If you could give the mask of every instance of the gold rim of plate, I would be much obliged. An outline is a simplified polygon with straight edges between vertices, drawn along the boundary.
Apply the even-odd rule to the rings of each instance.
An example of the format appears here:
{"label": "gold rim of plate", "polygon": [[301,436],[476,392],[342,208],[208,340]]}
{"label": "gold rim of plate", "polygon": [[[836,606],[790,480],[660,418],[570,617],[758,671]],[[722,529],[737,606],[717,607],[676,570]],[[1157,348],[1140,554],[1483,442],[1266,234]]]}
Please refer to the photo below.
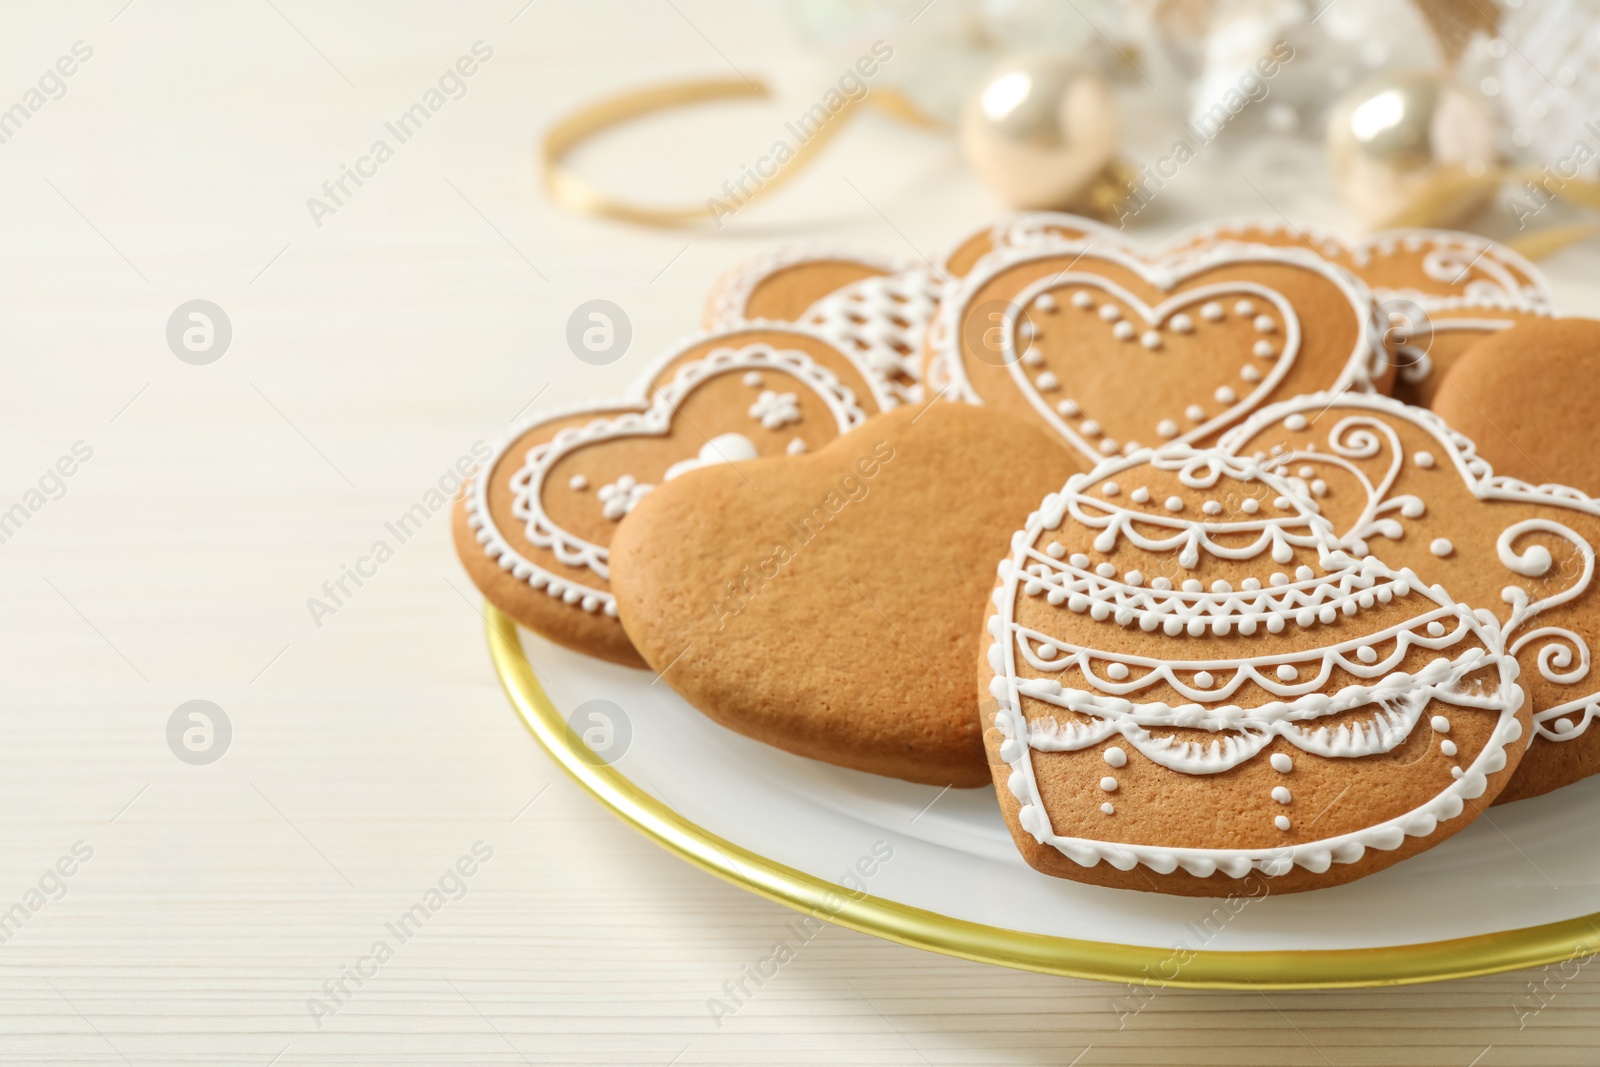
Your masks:
{"label": "gold rim of plate", "polygon": [[1428,943],[1359,949],[1258,951],[1193,951],[1172,976],[1174,950],[1050,936],[975,923],[850,890],[772,860],[723,839],[673,811],[613,767],[594,760],[540,685],[524,652],[516,622],[485,603],[486,630],[493,663],[509,699],[537,741],[570,776],[626,822],[662,846],[716,876],[773,901],[840,926],[916,948],[995,965],[1068,977],[1188,988],[1299,989],[1397,985],[1461,978],[1538,966],[1600,952],[1600,913],[1531,927]]}

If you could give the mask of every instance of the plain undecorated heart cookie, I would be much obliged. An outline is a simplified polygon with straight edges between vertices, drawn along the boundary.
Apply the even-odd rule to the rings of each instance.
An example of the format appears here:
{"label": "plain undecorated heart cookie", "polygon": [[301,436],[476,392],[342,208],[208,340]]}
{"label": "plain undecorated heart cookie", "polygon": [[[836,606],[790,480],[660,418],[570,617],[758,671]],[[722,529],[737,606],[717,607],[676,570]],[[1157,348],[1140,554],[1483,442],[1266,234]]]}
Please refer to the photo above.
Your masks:
{"label": "plain undecorated heart cookie", "polygon": [[944,282],[935,269],[872,253],[799,245],[745,261],[731,270],[714,286],[705,306],[704,321],[708,329],[724,329],[756,322],[789,322],[813,329],[855,356],[862,366],[901,402],[921,400],[921,357],[924,335],[937,309]]}
{"label": "plain undecorated heart cookie", "polygon": [[1053,244],[997,252],[986,258],[946,301],[929,339],[955,398],[997,407],[1045,427],[1090,461],[1171,443],[1204,443],[1266,402],[1329,388],[1370,389],[1375,379],[1385,384],[1389,369],[1371,322],[1372,307],[1365,287],[1320,257],[1302,250],[1230,246],[1178,259],[1152,262],[1126,250],[1091,244]]}
{"label": "plain undecorated heart cookie", "polygon": [[1345,547],[1354,554],[1374,553],[1392,566],[1410,568],[1426,582],[1441,584],[1459,602],[1497,617],[1510,652],[1517,657],[1534,732],[1528,751],[1497,803],[1542,794],[1600,771],[1600,731],[1592,722],[1600,712],[1600,678],[1591,673],[1591,651],[1600,641],[1600,589],[1593,588],[1594,546],[1600,543],[1600,503],[1571,488],[1533,485],[1498,474],[1477,452],[1472,441],[1435,413],[1382,397],[1313,395],[1264,409],[1224,439],[1222,446],[1284,475],[1310,495]]}
{"label": "plain undecorated heart cookie", "polygon": [[643,658],[687,701],[721,725],[794,753],[852,768],[933,785],[982,786],[989,777],[969,678],[994,558],[1040,497],[1081,467],[1073,456],[1041,432],[995,412],[955,405],[898,408],[809,455],[709,467],[658,488],[622,523],[612,544],[615,591],[622,621]]}
{"label": "plain undecorated heart cookie", "polygon": [[1341,552],[1327,522],[1283,479],[1224,451],[1175,448],[1103,464],[1047,498],[1014,539],[1000,566],[979,674],[981,689],[996,703],[988,739],[1002,811],[1026,860],[1045,873],[1106,886],[1205,896],[1293,892],[1349,882],[1435,845],[1468,824],[1503,786],[1527,742],[1515,659],[1503,653],[1498,630],[1413,574]]}
{"label": "plain undecorated heart cookie", "polygon": [[618,522],[657,486],[700,464],[818,449],[895,402],[846,353],[812,332],[774,325],[737,329],[691,339],[662,356],[639,380],[631,397],[538,415],[506,437],[456,504],[453,526],[457,552],[474,583],[492,603],[525,626],[565,646],[625,665],[644,666],[618,621],[610,583],[610,543]]}
{"label": "plain undecorated heart cookie", "polygon": [[1432,407],[1453,427],[1476,442],[1478,452],[1500,473],[1534,484],[1551,483],[1571,486],[1591,495],[1600,494],[1600,319],[1561,318],[1524,322],[1489,337],[1462,355],[1443,382]]}

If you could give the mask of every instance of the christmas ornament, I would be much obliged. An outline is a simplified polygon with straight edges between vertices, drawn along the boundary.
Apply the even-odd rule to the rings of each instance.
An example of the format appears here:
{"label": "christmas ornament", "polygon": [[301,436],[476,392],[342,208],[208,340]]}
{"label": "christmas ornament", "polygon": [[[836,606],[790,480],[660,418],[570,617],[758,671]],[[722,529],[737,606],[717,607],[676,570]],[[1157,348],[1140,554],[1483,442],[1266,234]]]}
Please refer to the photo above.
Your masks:
{"label": "christmas ornament", "polygon": [[[1429,72],[1406,71],[1379,74],[1359,84],[1336,104],[1329,118],[1326,143],[1334,180],[1344,201],[1372,225],[1423,224],[1448,226],[1481,208],[1495,188],[1496,132],[1494,120],[1480,99],[1461,91]],[[1427,216],[1422,223],[1414,218],[1419,212]]]}
{"label": "christmas ornament", "polygon": [[1024,209],[1061,208],[1079,198],[1112,161],[1119,141],[1115,99],[1105,79],[1072,56],[1059,53],[1024,53],[1002,63],[984,81],[965,106],[960,123],[960,139],[967,160],[984,181],[1014,207]]}

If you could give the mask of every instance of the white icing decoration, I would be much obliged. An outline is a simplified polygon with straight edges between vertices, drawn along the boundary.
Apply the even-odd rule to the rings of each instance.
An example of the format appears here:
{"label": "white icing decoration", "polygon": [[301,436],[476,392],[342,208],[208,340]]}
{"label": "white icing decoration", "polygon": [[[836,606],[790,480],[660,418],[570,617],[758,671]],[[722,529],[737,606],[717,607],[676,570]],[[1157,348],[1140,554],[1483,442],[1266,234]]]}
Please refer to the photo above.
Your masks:
{"label": "white icing decoration", "polygon": [[1249,317],[1255,315],[1255,306],[1250,300],[1239,300],[1234,307],[1234,313],[1242,317]]}
{"label": "white icing decoration", "polygon": [[1116,778],[1107,775],[1100,780],[1100,788],[1106,792],[1114,792],[1118,787],[1118,783]]}
{"label": "white icing decoration", "polygon": [[1291,757],[1284,753],[1273,753],[1269,761],[1273,769],[1283,773],[1287,773],[1291,771],[1293,767],[1293,762]]}
{"label": "white icing decoration", "polygon": [[650,484],[639,484],[633,476],[624,474],[615,482],[602,486],[598,492],[598,497],[602,504],[602,512],[605,518],[612,521],[619,521],[629,513],[655,487]]}
{"label": "white icing decoration", "polygon": [[1113,327],[1112,332],[1113,337],[1122,341],[1129,341],[1133,339],[1137,332],[1135,326],[1130,322],[1124,320],[1119,322]]}
{"label": "white icing decoration", "polygon": [[1140,342],[1146,349],[1155,350],[1160,348],[1162,343],[1161,336],[1159,332],[1155,330],[1147,330],[1140,336]]}
{"label": "white icing decoration", "polygon": [[[1104,298],[1099,309],[1160,332],[1177,314],[1199,309],[1199,317],[1213,322],[1225,315],[1219,297],[1243,299],[1272,313],[1282,350],[1259,367],[1240,367],[1240,378],[1250,390],[1232,404],[1205,417],[1178,440],[1198,440],[1223,429],[1261,403],[1289,373],[1300,357],[1302,338],[1299,318],[1283,294],[1244,279],[1180,288],[1188,279],[1221,266],[1243,266],[1258,262],[1291,266],[1318,275],[1342,295],[1354,322],[1350,351],[1332,388],[1370,389],[1373,375],[1385,367],[1386,354],[1377,343],[1368,312],[1371,297],[1363,284],[1315,253],[1297,248],[1231,245],[1172,258],[1171,262],[1153,262],[1122,245],[1054,241],[1000,246],[950,289],[929,337],[930,367],[938,366],[953,398],[978,403],[984,402],[967,370],[967,361],[978,358],[1005,365],[1011,382],[1051,428],[1084,456],[1096,460],[1127,445],[1087,440],[1037,390],[1017,354],[1018,326],[1041,294],[1070,292],[1073,304],[1090,292]],[[1048,259],[1067,262],[1008,297],[1001,324],[1000,359],[970,351],[977,304],[995,296],[988,283],[1011,268]],[[1106,277],[1107,273],[1131,272],[1169,297],[1152,307]],[[1241,359],[1249,352],[1249,341],[1241,341]],[[1096,273],[1097,262],[1114,269]]]}
{"label": "white icing decoration", "polygon": [[[1367,499],[1360,516],[1338,537],[1353,552],[1362,553],[1378,537],[1396,540],[1405,535],[1401,518],[1416,519],[1426,514],[1423,502],[1413,494],[1389,495],[1407,457],[1396,431],[1386,420],[1408,424],[1430,435],[1437,447],[1408,453],[1414,468],[1431,471],[1439,463],[1454,468],[1471,494],[1482,502],[1516,502],[1572,512],[1582,527],[1600,521],[1600,502],[1571,487],[1550,484],[1535,486],[1494,472],[1469,439],[1448,426],[1434,413],[1381,396],[1321,393],[1296,398],[1259,411],[1223,436],[1219,446],[1232,452],[1253,447],[1252,442],[1303,413],[1345,412],[1329,432],[1326,451],[1313,447],[1294,452],[1276,452],[1267,465],[1281,468],[1307,460],[1339,468],[1356,478]],[[1516,655],[1540,640],[1537,665],[1546,680],[1572,686],[1587,679],[1590,650],[1586,640],[1574,631],[1551,627],[1525,632],[1529,620],[1586,592],[1593,578],[1596,555],[1589,539],[1567,524],[1543,517],[1511,523],[1495,540],[1496,559],[1513,575],[1536,582],[1545,595],[1535,598],[1523,584],[1505,586],[1498,615],[1510,654]],[[1582,735],[1600,712],[1600,692],[1591,680],[1573,699],[1533,710],[1534,742],[1568,740]],[[1519,553],[1517,545],[1536,535],[1545,535],[1570,545],[1578,566],[1551,582],[1555,561],[1548,547],[1531,540]],[[1388,468],[1375,483],[1355,460],[1373,461],[1388,456]]]}
{"label": "white icing decoration", "polygon": [[1290,829],[1292,824],[1288,816],[1282,815],[1277,815],[1274,820],[1274,824],[1278,830],[1286,831]]}
{"label": "white icing decoration", "polygon": [[1448,733],[1450,729],[1450,723],[1448,718],[1442,715],[1435,715],[1430,720],[1430,726],[1435,732],[1442,733]]}
{"label": "white icing decoration", "polygon": [[749,438],[737,433],[725,433],[717,436],[704,444],[696,457],[673,464],[665,473],[662,481],[669,481],[689,471],[701,467],[721,463],[754,459],[759,456],[759,450]]}
{"label": "white icing decoration", "polygon": [[1100,809],[1105,815],[1111,815],[1115,813],[1115,806],[1109,801],[1101,804]]}
{"label": "white icing decoration", "polygon": [[1441,754],[1447,757],[1454,757],[1458,751],[1456,744],[1452,740],[1446,739],[1440,742],[1440,750]]}
{"label": "white icing decoration", "polygon": [[759,388],[762,383],[762,377],[760,373],[755,371],[750,371],[745,374],[742,380],[744,385],[754,388]]}
{"label": "white icing decoration", "polygon": [[[563,529],[550,519],[540,503],[548,474],[568,453],[593,443],[634,436],[661,437],[669,434],[678,405],[697,387],[724,373],[743,374],[752,370],[784,374],[813,391],[825,404],[840,434],[861,424],[867,416],[852,390],[805,352],[759,342],[713,348],[700,358],[681,365],[651,399],[632,398],[547,413],[518,425],[499,443],[472,482],[465,500],[467,521],[486,554],[517,579],[585,611],[616,615],[615,599],[609,591],[557,574],[519,554],[497,527],[488,506],[488,485],[493,472],[506,462],[514,461],[510,453],[520,439],[544,421],[594,411],[595,417],[585,424],[564,428],[550,440],[530,447],[509,483],[513,494],[512,515],[526,524],[523,535],[531,545],[549,550],[563,566],[587,569],[601,579],[609,579],[609,550]],[[664,354],[640,378],[651,383],[679,354],[679,349]],[[742,330],[727,333],[729,342],[739,341]],[[709,335],[696,343],[718,340],[720,335]]]}
{"label": "white icing decoration", "polygon": [[1292,798],[1291,792],[1285,787],[1279,786],[1273,788],[1271,792],[1272,799],[1281,804],[1287,804],[1291,802]]}
{"label": "white icing decoration", "polygon": [[[1368,848],[1395,849],[1408,837],[1428,836],[1486,791],[1488,777],[1506,767],[1508,750],[1521,736],[1516,660],[1503,652],[1498,629],[1406,571],[1392,572],[1372,556],[1357,560],[1340,550],[1327,520],[1309,511],[1233,522],[1189,522],[1159,510],[1129,510],[1092,493],[1095,483],[1142,465],[1168,473],[1191,490],[1212,491],[1222,478],[1265,482],[1270,491],[1287,488],[1251,460],[1175,447],[1106,464],[1048,497],[1012,541],[1012,553],[1001,564],[988,626],[996,727],[1006,739],[1001,753],[1011,770],[1006,786],[1019,803],[1018,824],[1031,836],[1085,867],[1104,861],[1123,871],[1142,864],[1157,872],[1242,877],[1253,869],[1278,876],[1297,866],[1315,872],[1359,860]],[[1221,773],[1243,764],[1278,739],[1321,758],[1356,758],[1396,750],[1434,701],[1495,717],[1488,740],[1471,765],[1444,788],[1409,811],[1350,832],[1280,848],[1205,849],[1061,836],[1052,829],[1034,774],[1033,753],[1080,751],[1115,738],[1167,770],[1196,775]],[[1122,585],[1084,568],[1054,560],[1032,546],[1067,522],[1093,533],[1094,551],[1126,558],[1125,552],[1161,553],[1192,569],[1201,555],[1248,562],[1269,554],[1280,565],[1294,561],[1296,550],[1315,549],[1324,574],[1297,565],[1293,582],[1279,572],[1269,587],[1231,589],[1220,580],[1206,593],[1191,578],[1182,592]],[[1133,628],[1174,633],[1282,632],[1289,618],[1333,619],[1402,600],[1414,611],[1376,632],[1361,626],[1319,648],[1277,641],[1264,656],[1188,660],[1181,644],[1158,659],[1129,653],[1124,633]],[[1017,609],[1024,597],[1081,618],[1069,631],[1103,635],[1110,645],[1082,645],[1019,623]],[[1487,669],[1498,674],[1498,686],[1461,685]],[[1185,682],[1203,670],[1221,683],[1201,690]],[[1177,694],[1180,704],[1141,697],[1156,686]],[[1138,677],[1113,678],[1112,665],[1136,664]],[[1243,705],[1232,702],[1245,685],[1256,695]],[[1329,688],[1335,671],[1356,681]],[[1359,647],[1383,651],[1371,661],[1356,654]],[[1426,632],[1432,622],[1448,623],[1442,636]],[[1281,804],[1292,798],[1281,785],[1272,791]]]}
{"label": "white icing decoration", "polygon": [[1070,418],[1078,415],[1080,411],[1076,403],[1071,398],[1064,398],[1057,403],[1056,408],[1059,414],[1065,418]]}
{"label": "white icing decoration", "polygon": [[1430,542],[1429,549],[1434,555],[1442,558],[1447,557],[1453,553],[1454,547],[1451,541],[1445,538],[1435,538]]}
{"label": "white icing decoration", "polygon": [[1112,746],[1105,751],[1104,756],[1104,761],[1111,767],[1120,769],[1126,765],[1127,761],[1126,753],[1120,747]]}
{"label": "white icing decoration", "polygon": [[776,430],[788,425],[801,421],[802,415],[796,393],[781,393],[771,390],[763,390],[749,409],[749,415],[767,429]]}
{"label": "white icing decoration", "polygon": [[576,491],[585,491],[588,487],[588,480],[583,474],[575,474],[569,480],[568,485],[571,490]]}
{"label": "white icing decoration", "polygon": [[922,352],[929,329],[937,314],[943,289],[943,278],[925,266],[865,277],[819,299],[798,320],[856,358],[877,392],[887,394],[891,403],[922,400]]}
{"label": "white icing decoration", "polygon": [[797,437],[792,439],[786,447],[786,453],[791,456],[803,454],[807,451],[807,445],[803,438]]}

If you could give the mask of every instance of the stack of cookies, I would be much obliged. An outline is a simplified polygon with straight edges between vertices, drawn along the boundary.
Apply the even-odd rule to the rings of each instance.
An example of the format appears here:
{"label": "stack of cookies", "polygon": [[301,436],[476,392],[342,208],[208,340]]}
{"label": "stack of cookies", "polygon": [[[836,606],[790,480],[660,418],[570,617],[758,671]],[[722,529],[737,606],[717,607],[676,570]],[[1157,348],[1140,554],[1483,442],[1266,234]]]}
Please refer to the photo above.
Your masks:
{"label": "stack of cookies", "polygon": [[1600,435],[1594,425],[1600,322],[1559,316],[1540,272],[1509,249],[1471,235],[1417,230],[1353,241],[1310,227],[1248,221],[1206,227],[1151,251],[1088,219],[1039,212],[1010,218],[963,238],[937,266],[826,248],[791,249],[737,266],[712,291],[699,334],[657,357],[626,397],[538,414],[503,441],[458,502],[454,534],[465,567],[489,601],[544,638],[612,662],[648,669],[720,725],[805,757],[933,786],[993,787],[1018,849],[1037,871],[1096,884],[1190,895],[1226,895],[1259,871],[1281,892],[1340,884],[1392,865],[1457,833],[1489,804],[1546,793],[1600,770],[1600,684],[1589,678],[1600,608],[1590,591],[1600,511]]}

